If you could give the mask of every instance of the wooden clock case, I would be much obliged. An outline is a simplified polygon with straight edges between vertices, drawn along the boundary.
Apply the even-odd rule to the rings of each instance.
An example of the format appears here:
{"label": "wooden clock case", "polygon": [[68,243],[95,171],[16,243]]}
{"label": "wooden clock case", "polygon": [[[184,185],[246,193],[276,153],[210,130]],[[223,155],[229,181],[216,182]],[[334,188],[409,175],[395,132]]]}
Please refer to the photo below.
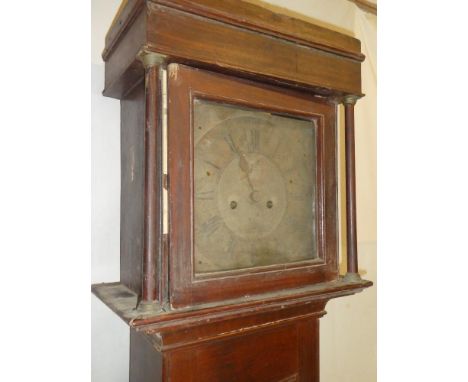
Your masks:
{"label": "wooden clock case", "polygon": [[[123,4],[107,35],[103,57],[106,63],[105,96],[121,99],[121,278],[119,283],[94,284],[91,291],[131,326],[130,377],[131,382],[162,381],[184,382],[235,381],[277,382],[319,381],[319,318],[325,314],[325,304],[332,298],[354,294],[373,284],[359,277],[357,270],[356,219],[354,160],[354,104],[361,95],[360,65],[364,58],[360,51],[360,42],[354,38],[241,1],[187,0],[129,0]],[[229,272],[221,277],[195,278],[193,270],[193,149],[191,141],[191,116],[194,96],[317,120],[317,221],[318,259],[298,265],[264,267],[257,270]],[[343,277],[338,274],[337,139],[337,114],[340,103],[345,104],[348,273]],[[168,214],[163,213],[166,202]]]}

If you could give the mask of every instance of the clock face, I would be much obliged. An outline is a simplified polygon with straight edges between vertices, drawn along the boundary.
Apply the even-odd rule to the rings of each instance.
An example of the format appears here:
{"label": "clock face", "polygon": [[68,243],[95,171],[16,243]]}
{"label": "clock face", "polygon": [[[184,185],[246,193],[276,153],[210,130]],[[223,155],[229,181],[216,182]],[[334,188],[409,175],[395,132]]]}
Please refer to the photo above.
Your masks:
{"label": "clock face", "polygon": [[197,274],[293,263],[317,258],[315,205],[316,195],[316,126],[314,121],[231,105],[196,99],[194,103],[193,129],[194,149],[194,270]]}

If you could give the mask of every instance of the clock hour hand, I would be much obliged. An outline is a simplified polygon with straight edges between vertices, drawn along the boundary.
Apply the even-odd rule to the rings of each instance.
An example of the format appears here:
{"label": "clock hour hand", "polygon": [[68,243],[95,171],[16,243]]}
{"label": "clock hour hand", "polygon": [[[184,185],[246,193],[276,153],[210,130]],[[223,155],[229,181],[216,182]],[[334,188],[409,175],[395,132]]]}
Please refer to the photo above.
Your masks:
{"label": "clock hour hand", "polygon": [[228,134],[225,138],[228,144],[231,148],[233,152],[239,156],[239,166],[242,171],[246,174],[247,181],[251,190],[251,192],[249,196],[252,201],[256,203],[257,201],[254,196],[258,191],[254,189],[253,185],[249,176],[252,171],[252,167],[249,164],[243,151],[240,150],[235,143],[230,134]]}
{"label": "clock hour hand", "polygon": [[256,199],[255,196],[258,192],[253,186],[252,182],[250,178],[250,173],[252,172],[252,168],[249,164],[246,158],[244,153],[240,151],[238,151],[239,157],[239,165],[241,169],[246,175],[247,181],[251,190],[249,196],[252,202],[257,203],[259,200]]}

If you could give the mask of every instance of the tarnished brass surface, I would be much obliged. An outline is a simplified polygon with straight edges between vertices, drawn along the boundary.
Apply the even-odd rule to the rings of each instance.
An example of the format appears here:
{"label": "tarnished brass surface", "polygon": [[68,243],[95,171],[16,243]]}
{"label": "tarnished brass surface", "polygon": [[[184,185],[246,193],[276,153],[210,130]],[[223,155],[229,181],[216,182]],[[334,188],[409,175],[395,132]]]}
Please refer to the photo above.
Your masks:
{"label": "tarnished brass surface", "polygon": [[195,273],[202,273],[290,263],[316,258],[315,200],[316,190],[316,129],[314,121],[296,118],[202,100],[195,100],[193,133],[194,139],[194,226],[195,244],[194,265]]}

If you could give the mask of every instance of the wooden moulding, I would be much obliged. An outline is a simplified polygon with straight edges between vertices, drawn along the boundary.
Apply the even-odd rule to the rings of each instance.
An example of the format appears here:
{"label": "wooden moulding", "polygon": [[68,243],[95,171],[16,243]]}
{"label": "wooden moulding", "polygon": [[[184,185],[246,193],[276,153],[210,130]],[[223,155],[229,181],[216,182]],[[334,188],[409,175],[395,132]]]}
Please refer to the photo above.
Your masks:
{"label": "wooden moulding", "polygon": [[114,98],[123,99],[135,86],[144,81],[145,71],[142,62],[137,58],[141,48],[146,42],[146,12],[143,6],[134,17],[133,15],[132,20],[124,23],[125,27],[116,38],[117,40],[111,46],[107,55],[104,56],[105,64],[105,88],[103,94]]}
{"label": "wooden moulding", "polygon": [[259,32],[288,40],[361,61],[365,60],[364,56],[360,51],[360,41],[350,36],[295,18],[273,12],[265,8],[247,2],[236,0],[155,0],[153,3],[167,6],[189,12],[200,16],[219,21],[246,29]]}
{"label": "wooden moulding", "polygon": [[103,57],[106,62],[106,81],[104,95],[121,99],[128,90],[144,77],[143,67],[136,57],[141,48],[167,56],[167,62],[185,63],[197,67],[226,72],[266,82],[279,83],[315,91],[319,94],[330,95],[361,94],[361,78],[360,67],[364,57],[360,51],[360,41],[351,37],[310,23],[272,12],[261,7],[240,1],[188,0],[157,0],[153,1],[129,0],[116,19],[107,36]]}
{"label": "wooden moulding", "polygon": [[[154,0],[149,2],[162,5],[189,12],[193,14],[251,30],[260,32],[292,41],[297,42],[326,51],[361,61],[365,59],[360,50],[361,46],[359,39],[304,21],[273,12],[263,7],[239,0],[188,0]],[[143,9],[145,4],[145,0],[126,0],[122,5],[111,26],[106,36],[103,57],[105,61],[123,33]]]}
{"label": "wooden moulding", "polygon": [[179,344],[208,340],[213,338],[233,335],[243,328],[260,326],[264,327],[300,318],[324,316],[325,305],[330,299],[355,294],[373,285],[368,280],[348,281],[341,277],[336,281],[310,285],[305,287],[223,301],[218,303],[202,304],[183,309],[165,312],[161,310],[157,315],[144,313],[135,309],[138,298],[137,294],[122,284],[118,283],[96,284],[92,286],[92,292],[120,317],[132,327],[150,334],[158,334],[161,342],[154,344],[161,348],[175,346]]}
{"label": "wooden moulding", "polygon": [[[326,314],[325,307],[329,299],[355,294],[372,285],[371,281],[350,282],[343,278],[335,281],[313,285],[302,288],[257,296],[247,297],[233,301],[224,301],[221,305],[206,304],[179,311],[160,312],[155,315],[144,315],[135,308],[137,295],[120,283],[93,285],[93,292],[97,296],[116,313],[130,325],[132,332],[136,333],[145,338],[154,350],[150,354],[155,354],[155,351],[164,353],[201,346],[210,346],[215,343],[228,343],[230,340],[269,331],[276,332],[282,327],[300,325],[300,323],[318,323],[318,319]],[[314,343],[318,345],[318,339]],[[318,356],[318,350],[314,353]]]}

